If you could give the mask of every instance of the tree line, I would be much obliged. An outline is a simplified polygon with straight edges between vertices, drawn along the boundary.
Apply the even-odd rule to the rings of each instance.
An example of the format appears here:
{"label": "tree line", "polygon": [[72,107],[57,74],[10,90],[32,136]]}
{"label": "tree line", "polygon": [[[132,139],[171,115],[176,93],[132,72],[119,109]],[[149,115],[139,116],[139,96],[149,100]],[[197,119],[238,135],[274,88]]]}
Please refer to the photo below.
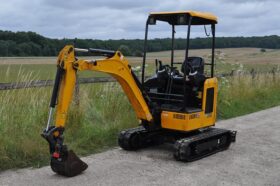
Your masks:
{"label": "tree line", "polygon": [[[0,57],[13,56],[56,56],[61,49],[67,44],[75,44],[75,47],[84,48],[97,48],[111,50],[119,50],[128,56],[142,56],[144,41],[141,39],[99,40],[93,39],[51,39],[40,35],[34,32],[22,32],[0,31]],[[252,47],[274,49],[280,49],[280,37],[275,35],[271,36],[253,37],[220,37],[216,38],[216,48],[229,48],[248,47]],[[147,48],[149,52],[164,51],[171,49],[171,38],[164,38],[162,39],[155,39],[149,40]],[[190,49],[200,49],[211,48],[211,38],[195,38],[190,40]],[[175,50],[185,49],[187,39],[179,38],[175,40]]]}

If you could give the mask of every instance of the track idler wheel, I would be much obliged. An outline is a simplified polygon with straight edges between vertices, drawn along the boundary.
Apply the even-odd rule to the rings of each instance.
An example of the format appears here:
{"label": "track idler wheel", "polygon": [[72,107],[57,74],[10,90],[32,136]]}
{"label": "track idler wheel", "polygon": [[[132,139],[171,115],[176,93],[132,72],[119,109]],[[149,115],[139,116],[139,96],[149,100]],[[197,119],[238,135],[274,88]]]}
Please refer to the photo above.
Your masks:
{"label": "track idler wheel", "polygon": [[72,177],[77,175],[81,173],[85,170],[87,169],[88,165],[84,162],[71,150],[68,150],[64,155],[65,157],[60,158],[52,157],[51,160],[50,165],[52,170],[58,174],[61,175],[68,177]]}
{"label": "track idler wheel", "polygon": [[141,126],[142,127],[138,127],[124,130],[119,133],[118,142],[118,143],[121,148],[125,150],[132,151],[147,147],[155,145],[159,145],[159,144],[163,143],[162,137],[160,137],[161,133],[160,131],[149,131],[145,129],[145,128]]}
{"label": "track idler wheel", "polygon": [[122,131],[119,135],[118,142],[119,146],[125,150],[132,150],[130,151],[136,150],[142,147],[141,134],[141,133],[137,131],[133,131],[131,134],[130,131]]}

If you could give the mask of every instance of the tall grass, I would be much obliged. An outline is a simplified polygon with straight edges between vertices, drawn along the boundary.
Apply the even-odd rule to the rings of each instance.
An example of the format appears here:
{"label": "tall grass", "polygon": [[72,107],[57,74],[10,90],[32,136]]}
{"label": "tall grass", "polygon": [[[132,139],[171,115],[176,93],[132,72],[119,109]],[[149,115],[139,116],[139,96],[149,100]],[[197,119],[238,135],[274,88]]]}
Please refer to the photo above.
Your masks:
{"label": "tall grass", "polygon": [[275,106],[280,105],[280,81],[279,70],[274,74],[268,73],[264,74],[246,75],[241,71],[238,75],[228,78],[221,78],[219,82],[218,112],[219,119],[226,119],[254,112],[271,107]]}
{"label": "tall grass", "polygon": [[[38,167],[47,164],[49,160],[48,143],[39,136],[46,124],[51,88],[33,88],[29,89],[0,91],[0,170],[11,168],[31,166]],[[138,122],[132,109],[126,97],[117,83],[105,83],[103,84],[81,85],[79,97],[80,101],[78,105],[73,103],[70,108],[68,120],[67,119],[65,142],[80,155],[90,154],[115,145],[117,133],[122,129],[136,126]],[[229,78],[220,78],[219,89],[218,112],[219,119],[229,118],[249,113],[280,104],[280,78],[277,74],[274,76],[270,74],[259,74],[254,77],[242,74],[241,75]],[[26,82],[33,79],[32,74],[19,71],[17,81]]]}
{"label": "tall grass", "polygon": [[[0,170],[17,167],[35,166],[36,167],[46,164],[49,159],[48,144],[40,135],[46,124],[51,88],[34,88],[30,89],[1,91],[0,94]],[[123,94],[120,86],[114,83],[104,83],[106,84],[82,85],[80,88],[80,100],[79,105],[75,104],[71,105],[66,127],[67,127],[65,139],[66,143],[79,154],[84,155],[98,151],[116,144],[116,137],[118,132],[122,129],[137,126],[138,122],[127,99]],[[20,77],[29,79],[30,74],[25,74]]]}

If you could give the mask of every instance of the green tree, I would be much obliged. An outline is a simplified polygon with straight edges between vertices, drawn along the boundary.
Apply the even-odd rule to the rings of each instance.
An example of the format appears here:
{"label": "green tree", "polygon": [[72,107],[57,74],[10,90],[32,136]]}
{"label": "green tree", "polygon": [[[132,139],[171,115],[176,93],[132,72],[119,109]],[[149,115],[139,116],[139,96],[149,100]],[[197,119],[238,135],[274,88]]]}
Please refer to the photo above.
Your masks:
{"label": "green tree", "polygon": [[[34,32],[21,32],[1,31],[0,29],[0,56],[57,56],[60,50],[67,44],[74,44],[74,39],[52,39],[44,37]],[[75,47],[84,48],[96,48],[112,50],[120,50],[124,55],[129,56],[133,55],[136,56],[142,56],[144,41],[140,39],[103,40],[87,39],[76,39]],[[216,48],[250,47],[273,49],[280,49],[280,37],[275,35],[272,36],[256,37],[218,37],[216,40]],[[171,38],[158,39],[149,39],[147,50],[149,52],[153,52],[167,50],[171,50]],[[212,44],[211,38],[195,38],[190,40],[190,49],[196,49],[211,48]],[[186,38],[177,38],[175,41],[174,46],[176,50],[183,50],[186,46]]]}
{"label": "green tree", "polygon": [[32,56],[33,52],[32,54],[32,48],[29,43],[20,43],[22,44],[18,44],[17,47],[18,48],[20,52],[19,52],[20,54],[18,55],[23,56]]}
{"label": "green tree", "polygon": [[122,52],[123,55],[127,56],[131,56],[131,52],[128,46],[124,45],[119,45],[121,46],[117,49]]}
{"label": "green tree", "polygon": [[8,42],[0,40],[0,56],[8,56],[9,52],[8,51]]}
{"label": "green tree", "polygon": [[143,57],[143,52],[139,50],[136,50],[133,54],[133,56],[139,57]]}

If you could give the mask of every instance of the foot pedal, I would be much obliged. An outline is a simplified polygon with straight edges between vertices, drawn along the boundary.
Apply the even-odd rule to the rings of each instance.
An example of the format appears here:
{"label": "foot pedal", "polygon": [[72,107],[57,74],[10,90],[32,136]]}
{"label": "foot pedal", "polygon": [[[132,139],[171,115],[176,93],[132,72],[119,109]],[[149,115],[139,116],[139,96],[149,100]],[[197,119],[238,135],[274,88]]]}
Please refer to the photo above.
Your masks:
{"label": "foot pedal", "polygon": [[77,175],[81,173],[88,168],[88,165],[84,162],[71,150],[69,150],[66,154],[65,153],[66,157],[57,159],[52,157],[51,159],[51,163],[50,163],[52,170],[58,174],[68,177],[72,177]]}

